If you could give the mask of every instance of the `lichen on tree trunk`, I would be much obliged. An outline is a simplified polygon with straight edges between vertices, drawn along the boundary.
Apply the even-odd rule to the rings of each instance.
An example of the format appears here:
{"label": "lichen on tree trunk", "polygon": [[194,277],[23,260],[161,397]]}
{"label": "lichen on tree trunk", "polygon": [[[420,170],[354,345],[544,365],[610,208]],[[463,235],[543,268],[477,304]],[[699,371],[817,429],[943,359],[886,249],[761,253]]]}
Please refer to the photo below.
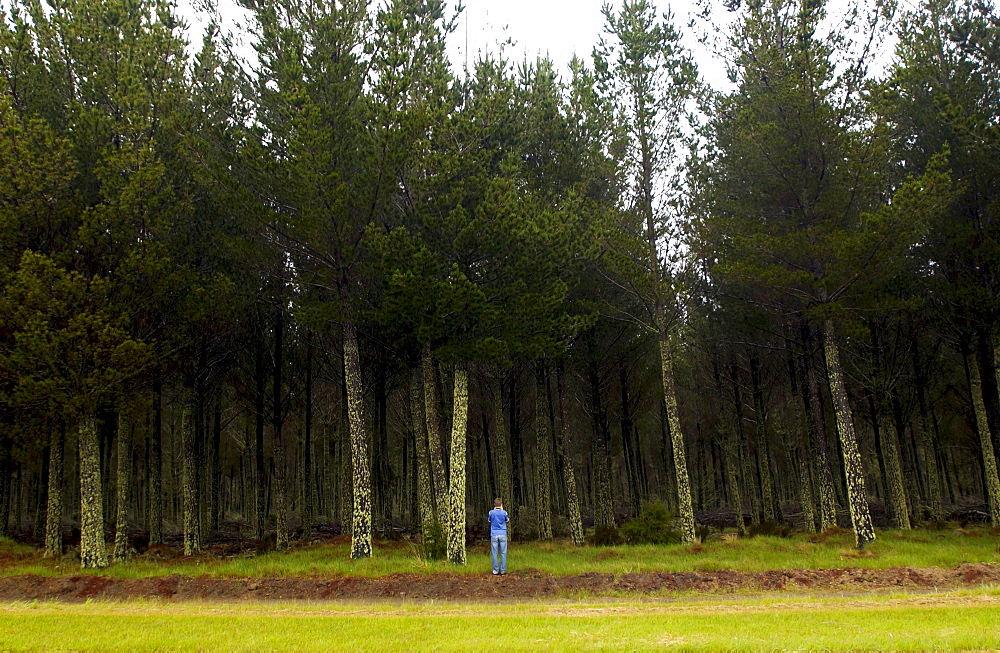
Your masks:
{"label": "lichen on tree trunk", "polygon": [[158,372],[153,383],[153,408],[149,447],[149,516],[150,544],[158,544],[163,542],[162,515],[163,498],[162,493],[162,382]]}
{"label": "lichen on tree trunk", "polygon": [[965,359],[969,377],[970,388],[979,436],[987,496],[992,524],[1000,523],[1000,481],[996,459],[991,437],[982,388],[982,383],[979,365],[974,353],[966,352]]}
{"label": "lichen on tree trunk", "polygon": [[65,434],[64,427],[60,425],[56,428],[54,437],[49,448],[49,473],[48,477],[44,557],[57,557],[61,555],[61,528],[63,509],[63,453]]}
{"label": "lichen on tree trunk", "polygon": [[430,463],[423,410],[423,394],[420,382],[420,370],[416,368],[411,375],[410,398],[411,419],[417,457],[417,482],[419,515],[423,537],[427,534],[434,522],[434,505],[431,484]]}
{"label": "lichen on tree trunk", "polygon": [[360,362],[356,326],[349,322],[344,324],[344,355],[349,427],[351,447],[353,490],[352,533],[352,543],[351,558],[356,559],[370,557],[372,553],[372,502],[368,447],[363,410],[363,397],[361,383]]}
{"label": "lichen on tree trunk", "polygon": [[880,405],[879,422],[879,435],[884,463],[890,515],[894,524],[897,528],[906,530],[910,529],[910,522],[899,452],[899,447],[895,430],[891,422],[891,416]]}
{"label": "lichen on tree trunk", "polygon": [[466,433],[468,409],[468,388],[467,371],[459,366],[454,373],[454,393],[450,456],[449,504],[447,549],[448,559],[455,564],[466,564],[465,534],[466,518],[465,496],[466,492]]}
{"label": "lichen on tree trunk", "polygon": [[564,363],[560,361],[556,371],[558,408],[560,425],[560,438],[562,457],[563,478],[566,494],[567,509],[571,538],[575,546],[583,546],[584,540],[581,513],[576,484],[576,477],[574,469],[571,441],[569,433],[567,403],[565,396]]}
{"label": "lichen on tree trunk", "polygon": [[185,555],[200,555],[200,533],[196,461],[197,447],[195,421],[196,417],[193,402],[189,396],[182,410],[182,434],[183,466],[182,473],[183,531],[184,551]]}
{"label": "lichen on tree trunk", "polygon": [[552,443],[546,406],[545,373],[544,365],[540,360],[536,365],[535,378],[536,382],[535,403],[536,460],[536,502],[538,535],[539,539],[545,540],[552,539],[551,502],[550,484],[553,466],[551,458]]}
{"label": "lichen on tree trunk", "polygon": [[118,431],[118,437],[116,481],[116,529],[115,533],[114,558],[115,562],[126,560],[129,554],[129,545],[127,533],[128,523],[128,509],[131,486],[131,421],[123,415],[119,420]]}
{"label": "lichen on tree trunk", "polygon": [[444,456],[437,410],[437,398],[436,383],[432,358],[429,344],[425,344],[422,349],[421,366],[423,382],[424,406],[424,413],[428,442],[428,448],[431,467],[432,484],[435,496],[436,516],[438,522],[447,532],[448,504],[448,483],[445,475]]}
{"label": "lichen on tree trunk", "polygon": [[678,516],[680,520],[682,539],[685,543],[692,543],[696,541],[695,525],[690,482],[688,474],[684,440],[680,422],[669,338],[665,325],[661,323],[657,325],[659,330],[658,338],[661,368],[661,379],[663,386],[666,411],[670,430],[678,500]]}
{"label": "lichen on tree trunk", "polygon": [[503,398],[502,394],[504,379],[503,370],[497,369],[494,374],[496,381],[494,386],[493,403],[496,436],[495,451],[498,481],[497,485],[499,496],[503,501],[510,515],[516,514],[516,506],[512,492],[512,471],[511,448],[508,440],[503,408]]}
{"label": "lichen on tree trunk", "polygon": [[856,546],[860,549],[875,539],[865,488],[864,469],[857,444],[852,415],[843,378],[843,374],[839,357],[839,348],[833,323],[829,318],[824,324],[824,349],[826,357],[829,383],[843,455],[849,507],[856,540]]}
{"label": "lichen on tree trunk", "polygon": [[99,449],[96,422],[94,417],[88,416],[80,420],[78,436],[79,454],[81,539],[80,550],[81,568],[86,569],[107,567],[108,559],[104,537],[104,521]]}

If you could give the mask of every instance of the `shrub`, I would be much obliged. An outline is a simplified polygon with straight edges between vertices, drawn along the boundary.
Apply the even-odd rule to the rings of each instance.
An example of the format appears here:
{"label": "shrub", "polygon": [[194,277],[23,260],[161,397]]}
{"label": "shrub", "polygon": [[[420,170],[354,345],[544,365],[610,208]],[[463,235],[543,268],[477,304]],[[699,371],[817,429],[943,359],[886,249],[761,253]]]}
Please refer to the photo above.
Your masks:
{"label": "shrub", "polygon": [[614,546],[624,544],[624,539],[616,526],[612,525],[600,525],[596,526],[593,534],[590,539],[590,543],[595,546]]}
{"label": "shrub", "polygon": [[661,544],[678,543],[682,541],[681,533],[675,526],[674,519],[667,509],[665,505],[659,502],[648,502],[643,504],[639,516],[625,523],[619,531],[627,544]]}
{"label": "shrub", "polygon": [[437,521],[433,521],[422,535],[421,545],[424,558],[431,560],[442,560],[446,558],[447,552],[447,541],[446,534],[441,524]]}

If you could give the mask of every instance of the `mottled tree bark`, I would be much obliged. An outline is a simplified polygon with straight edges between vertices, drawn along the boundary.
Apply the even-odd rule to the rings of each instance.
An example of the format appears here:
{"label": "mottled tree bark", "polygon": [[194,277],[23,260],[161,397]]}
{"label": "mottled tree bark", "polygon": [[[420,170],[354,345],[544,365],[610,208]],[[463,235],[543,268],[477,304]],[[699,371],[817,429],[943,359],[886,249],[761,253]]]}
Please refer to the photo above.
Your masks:
{"label": "mottled tree bark", "polygon": [[910,522],[899,452],[899,446],[895,430],[892,424],[892,418],[883,405],[882,401],[878,400],[878,434],[880,441],[884,464],[889,513],[893,523],[897,528],[908,530],[910,526]]}
{"label": "mottled tree bark", "polygon": [[116,484],[116,529],[114,551],[114,562],[123,561],[128,557],[130,552],[127,532],[128,526],[128,509],[131,486],[131,458],[132,454],[131,439],[132,428],[130,419],[124,416],[119,418],[118,433]]}
{"label": "mottled tree bark", "polygon": [[918,418],[916,427],[918,431],[918,446],[925,460],[924,468],[926,473],[929,503],[930,518],[934,521],[942,521],[944,517],[942,501],[942,483],[938,468],[936,449],[934,445],[933,434],[928,425],[928,413],[925,393],[926,379],[919,357],[919,345],[915,332],[911,337],[911,354],[914,371],[914,383],[918,408]]}
{"label": "mottled tree bark", "polygon": [[495,450],[495,462],[497,478],[497,489],[500,496],[511,515],[516,514],[517,506],[513,495],[511,449],[507,436],[507,432],[503,408],[503,394],[504,376],[502,370],[497,369],[495,372],[496,382],[494,386],[493,407],[496,435]]}
{"label": "mottled tree bark", "polygon": [[816,371],[810,354],[812,342],[812,329],[803,322],[802,329],[805,350],[803,357],[803,365],[806,376],[806,388],[812,427],[810,431],[817,475],[820,512],[820,530],[825,531],[836,526],[836,494],[829,460],[824,419],[821,398],[819,377]]}
{"label": "mottled tree bark", "polygon": [[353,492],[352,531],[352,545],[351,558],[356,559],[370,557],[372,553],[372,502],[368,447],[363,410],[363,397],[361,381],[360,362],[356,326],[349,322],[344,324],[344,355],[352,466]]}
{"label": "mottled tree bark", "polygon": [[455,370],[452,430],[451,434],[448,531],[448,559],[455,564],[466,564],[465,534],[466,520],[466,434],[468,410],[468,388],[467,373],[464,368],[459,367]]}
{"label": "mottled tree bark", "polygon": [[553,538],[551,516],[552,509],[550,488],[553,465],[551,456],[552,446],[546,399],[546,382],[544,364],[540,361],[536,364],[535,377],[535,422],[536,440],[536,506],[538,518],[538,535],[541,540],[548,540]]}
{"label": "mottled tree bark", "polygon": [[305,389],[304,437],[303,486],[302,525],[307,541],[311,539],[311,532],[316,513],[315,482],[312,429],[313,415],[312,343],[311,334],[308,330],[306,336]]}
{"label": "mottled tree bark", "polygon": [[152,421],[150,434],[149,465],[149,516],[150,544],[159,544],[163,542],[163,532],[162,528],[163,516],[162,467],[162,379],[158,370],[153,382],[153,404]]}
{"label": "mottled tree bark", "polygon": [[[272,377],[272,426],[274,482],[274,504],[276,511],[276,548],[280,551],[286,550],[289,545],[287,492],[286,483],[286,464],[284,452],[285,446],[283,428],[282,401],[284,311],[280,306],[275,321],[274,350]],[[284,295],[279,292],[279,299]]]}
{"label": "mottled tree bark", "polygon": [[864,470],[858,446],[839,357],[839,348],[832,320],[827,320],[824,325],[824,344],[830,388],[837,421],[837,428],[843,452],[849,507],[858,549],[863,548],[866,544],[875,540],[875,534],[872,526],[865,488]]}
{"label": "mottled tree bark", "polygon": [[198,503],[197,476],[197,449],[195,421],[197,417],[193,401],[188,396],[184,403],[182,415],[182,438],[183,460],[182,482],[183,510],[183,529],[184,551],[185,555],[200,555],[200,531]]}
{"label": "mottled tree bark", "polygon": [[426,428],[423,411],[424,401],[423,392],[420,382],[421,370],[415,369],[411,375],[410,400],[411,418],[417,458],[417,482],[419,515],[423,535],[427,534],[435,519],[433,496],[431,485],[430,459],[427,445]]}
{"label": "mottled tree bark", "polygon": [[588,371],[588,375],[595,446],[593,464],[595,472],[594,513],[595,526],[613,526],[615,523],[610,474],[610,457],[608,437],[608,428],[601,398],[601,392],[599,370],[596,362],[591,362]]}
{"label": "mottled tree bark", "polygon": [[209,491],[209,531],[218,530],[224,515],[224,508],[222,504],[222,476],[221,453],[222,413],[221,399],[217,397],[214,403],[213,416],[212,445],[211,443],[212,457],[211,484]]}
{"label": "mottled tree bark", "polygon": [[691,483],[687,471],[687,456],[684,450],[684,434],[681,430],[681,419],[677,407],[677,391],[674,380],[674,365],[670,347],[670,338],[665,325],[659,324],[660,363],[660,377],[663,383],[663,396],[667,406],[667,419],[670,424],[671,443],[674,454],[674,473],[677,484],[677,515],[680,520],[682,540],[687,543],[695,542],[694,521],[694,509],[691,504]]}
{"label": "mottled tree bark", "polygon": [[755,442],[757,453],[758,473],[760,480],[762,512],[764,520],[772,523],[781,521],[782,517],[774,491],[774,479],[771,467],[770,452],[767,433],[767,408],[764,396],[759,362],[755,354],[749,356],[755,417]]}
{"label": "mottled tree bark", "polygon": [[45,532],[45,546],[44,557],[58,557],[62,554],[61,529],[63,510],[63,463],[65,428],[61,423],[55,430],[53,439],[49,448],[49,467]]}
{"label": "mottled tree bark", "polygon": [[560,435],[563,464],[563,481],[565,485],[568,516],[571,537],[574,545],[581,547],[584,543],[582,521],[576,483],[576,477],[574,469],[571,439],[569,433],[567,402],[565,395],[564,368],[561,360],[556,370],[557,388],[557,398],[560,426]]}
{"label": "mottled tree bark", "polygon": [[80,548],[81,568],[86,569],[107,567],[108,559],[104,537],[104,520],[99,447],[96,420],[89,415],[81,420],[78,433],[81,516],[81,541]]}
{"label": "mottled tree bark", "polygon": [[997,464],[989,427],[983,394],[979,364],[974,353],[966,351],[964,355],[969,379],[969,383],[979,436],[983,465],[984,481],[992,524],[1000,523],[1000,481]]}
{"label": "mottled tree bark", "polygon": [[447,531],[448,497],[448,487],[445,473],[443,449],[440,431],[440,423],[438,418],[436,382],[430,346],[425,344],[422,350],[421,366],[423,379],[424,409],[433,487],[435,495],[435,502],[437,510],[437,521]]}

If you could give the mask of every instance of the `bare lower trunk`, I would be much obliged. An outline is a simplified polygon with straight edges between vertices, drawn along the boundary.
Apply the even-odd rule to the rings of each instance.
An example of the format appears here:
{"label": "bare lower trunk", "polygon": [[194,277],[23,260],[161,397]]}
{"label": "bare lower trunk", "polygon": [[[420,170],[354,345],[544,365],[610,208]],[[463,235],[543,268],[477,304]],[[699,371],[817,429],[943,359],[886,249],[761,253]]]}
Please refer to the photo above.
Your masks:
{"label": "bare lower trunk", "polygon": [[372,553],[372,501],[367,437],[364,429],[363,396],[361,384],[360,363],[356,328],[354,324],[348,323],[344,325],[345,384],[347,392],[353,480],[352,543],[351,558],[356,559],[370,557]]}
{"label": "bare lower trunk", "polygon": [[431,353],[429,345],[425,345],[422,351],[421,367],[423,379],[424,409],[433,487],[435,495],[435,502],[437,510],[437,520],[447,531],[448,495],[444,463],[444,459],[437,408],[437,399],[436,384]]}
{"label": "bare lower trunk", "polygon": [[901,529],[910,529],[910,522],[899,452],[899,447],[895,430],[891,422],[891,415],[887,414],[880,406],[879,421],[879,435],[884,463],[890,516],[895,526]]}
{"label": "bare lower trunk", "polygon": [[756,422],[754,431],[757,453],[758,473],[760,480],[762,512],[764,520],[772,523],[781,521],[782,517],[776,498],[774,488],[774,481],[771,464],[767,430],[767,408],[765,403],[758,361],[756,355],[750,355],[750,364],[753,400]]}
{"label": "bare lower trunk", "polygon": [[495,447],[496,467],[498,480],[497,487],[500,497],[508,507],[508,512],[512,515],[516,514],[516,506],[512,492],[512,471],[511,450],[508,439],[503,409],[502,393],[504,381],[503,371],[496,370],[496,382],[493,399],[493,405],[495,421],[496,439]]}
{"label": "bare lower trunk", "polygon": [[965,357],[969,378],[969,382],[979,435],[983,464],[984,480],[992,524],[1000,523],[1000,481],[996,459],[991,437],[982,389],[982,383],[979,365],[974,353],[966,353]]}
{"label": "bare lower trunk", "polygon": [[410,397],[411,419],[417,457],[417,482],[419,514],[423,537],[427,534],[434,521],[434,509],[429,457],[423,410],[423,394],[420,382],[420,370],[414,370],[411,379]]}
{"label": "bare lower trunk", "polygon": [[79,453],[81,537],[80,551],[81,569],[102,568],[108,566],[108,559],[104,537],[104,521],[99,449],[96,420],[89,416],[82,419],[79,426]]}
{"label": "bare lower trunk", "polygon": [[875,535],[871,520],[865,488],[864,470],[854,429],[853,419],[848,399],[839,357],[839,349],[832,321],[826,320],[824,327],[824,342],[829,382],[843,454],[849,507],[858,549],[863,548],[866,544],[875,540]]}
{"label": "bare lower trunk", "polygon": [[182,414],[183,482],[183,529],[184,551],[185,555],[200,555],[200,531],[198,502],[196,458],[197,449],[195,420],[197,419],[193,402],[188,398],[185,402]]}
{"label": "bare lower trunk", "polygon": [[125,560],[129,554],[129,545],[127,533],[128,525],[128,510],[131,481],[131,457],[132,453],[131,440],[131,421],[126,417],[120,417],[119,422],[118,433],[117,470],[116,481],[117,485],[116,492],[116,528],[114,552],[114,558],[116,562]]}
{"label": "bare lower trunk", "polygon": [[836,503],[834,483],[829,460],[819,381],[811,356],[812,330],[808,325],[803,324],[802,328],[803,338],[806,345],[803,362],[805,370],[810,418],[812,423],[810,433],[813,453],[815,454],[820,512],[820,530],[825,531],[836,526]]}
{"label": "bare lower trunk", "polygon": [[466,507],[465,503],[466,485],[466,430],[468,410],[467,372],[460,367],[455,370],[454,379],[454,393],[450,456],[449,508],[448,525],[448,559],[455,564],[466,564],[465,532],[466,522]]}
{"label": "bare lower trunk", "polygon": [[63,455],[65,432],[63,425],[59,425],[55,431],[54,439],[49,448],[49,468],[45,532],[45,557],[56,557],[61,555],[61,528],[63,509]]}
{"label": "bare lower trunk", "polygon": [[573,544],[581,547],[584,543],[582,523],[573,460],[571,441],[569,433],[568,419],[565,392],[563,364],[561,360],[557,369],[557,397],[560,422],[561,449],[563,458],[563,480],[565,488],[570,532]]}
{"label": "bare lower trunk", "polygon": [[695,525],[690,482],[688,474],[684,440],[680,421],[672,360],[668,335],[663,325],[659,325],[659,348],[661,368],[661,378],[663,386],[667,417],[670,429],[678,500],[678,512],[683,542],[692,543],[696,541]]}
{"label": "bare lower trunk", "polygon": [[537,491],[538,535],[541,540],[552,539],[551,504],[550,484],[553,465],[551,458],[552,444],[546,405],[545,376],[544,366],[540,361],[536,368],[536,401],[535,414]]}
{"label": "bare lower trunk", "polygon": [[162,381],[158,373],[153,383],[153,409],[149,448],[149,516],[150,544],[159,544],[163,542],[162,515],[163,502],[162,489]]}

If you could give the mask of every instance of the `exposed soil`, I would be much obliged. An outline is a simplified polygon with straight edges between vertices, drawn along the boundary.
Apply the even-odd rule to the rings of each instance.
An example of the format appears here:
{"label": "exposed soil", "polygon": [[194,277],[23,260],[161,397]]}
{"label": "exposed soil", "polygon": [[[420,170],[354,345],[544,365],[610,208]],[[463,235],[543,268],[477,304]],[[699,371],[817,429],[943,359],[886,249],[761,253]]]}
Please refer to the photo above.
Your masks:
{"label": "exposed soil", "polygon": [[829,570],[781,570],[755,573],[725,572],[669,572],[617,574],[590,573],[573,576],[551,576],[532,570],[513,571],[504,576],[475,576],[455,574],[396,574],[378,578],[343,577],[219,579],[177,575],[137,579],[122,579],[85,575],[52,578],[30,575],[0,578],[0,600],[57,600],[75,602],[91,599],[116,600],[146,598],[184,601],[197,600],[237,601],[254,600],[421,599],[487,600],[590,595],[650,595],[681,591],[714,594],[763,591],[824,591],[851,592],[961,588],[1000,583],[1000,564],[976,563],[949,569],[896,567],[880,570],[853,568]]}

